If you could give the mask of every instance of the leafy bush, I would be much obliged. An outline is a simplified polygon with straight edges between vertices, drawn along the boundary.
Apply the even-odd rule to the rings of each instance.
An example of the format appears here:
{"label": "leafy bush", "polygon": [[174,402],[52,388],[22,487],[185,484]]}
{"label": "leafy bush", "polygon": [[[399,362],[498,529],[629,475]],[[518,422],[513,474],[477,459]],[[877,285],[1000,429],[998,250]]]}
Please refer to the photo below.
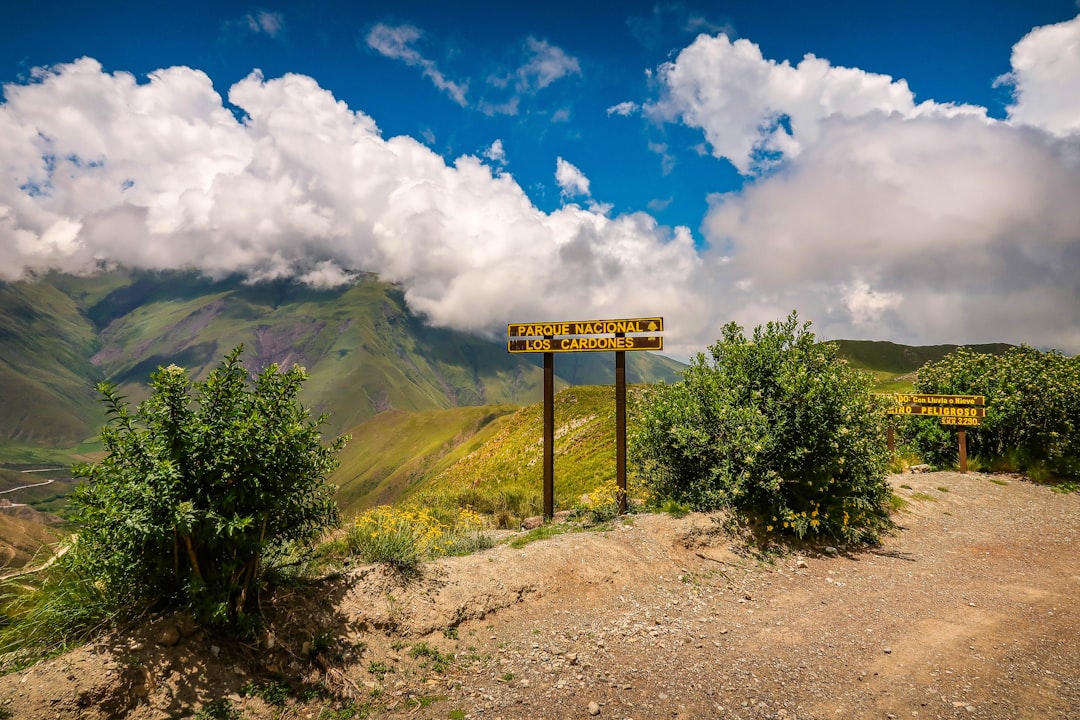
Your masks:
{"label": "leafy bush", "polygon": [[[1028,471],[1046,470],[1061,477],[1080,477],[1080,357],[1067,358],[1057,351],[1044,352],[1022,345],[1001,355],[978,354],[967,348],[960,348],[936,363],[929,363],[919,370],[914,389],[918,393],[970,394],[986,396],[986,416],[978,427],[967,428],[967,452],[985,467],[998,467]],[[955,430],[942,426],[935,420],[914,417],[904,419],[900,434],[930,463],[938,466],[955,464],[958,452]]]}
{"label": "leafy bush", "polygon": [[72,495],[73,519],[79,528],[75,549],[69,556],[80,572],[91,575],[110,596],[125,604],[151,598],[190,607],[201,621],[222,624],[236,623],[248,607],[262,570],[260,563],[268,551],[313,539],[337,521],[337,507],[324,477],[336,466],[336,454],[347,438],[323,445],[317,428],[326,418],[313,420],[296,399],[306,374],[298,365],[282,373],[275,364],[252,379],[240,363],[242,346],[232,351],[204,382],[191,382],[183,369],[173,366],[157,370],[151,377],[152,396],[132,411],[113,385],[99,385],[108,409],[108,423],[100,435],[108,455],[99,463],[76,466],[76,475],[87,480]]}
{"label": "leafy bush", "polygon": [[887,504],[885,418],[880,400],[871,392],[873,379],[836,358],[836,346],[815,344],[813,333],[792,314],[784,321],[757,327],[749,340],[734,322],[724,327],[722,339],[691,361],[680,383],[656,386],[638,405],[637,421],[630,438],[630,454],[660,503],[667,498],[703,511],[726,507],[758,516],[767,530],[804,536],[828,533],[852,541],[872,540],[888,525]]}

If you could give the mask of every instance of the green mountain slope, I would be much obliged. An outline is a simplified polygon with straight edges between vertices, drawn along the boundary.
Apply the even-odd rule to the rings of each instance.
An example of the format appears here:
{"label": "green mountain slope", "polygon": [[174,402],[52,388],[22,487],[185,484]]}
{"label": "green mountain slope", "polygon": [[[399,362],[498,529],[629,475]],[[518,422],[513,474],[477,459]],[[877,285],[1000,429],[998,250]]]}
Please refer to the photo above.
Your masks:
{"label": "green mountain slope", "polygon": [[[877,392],[909,392],[913,387],[917,370],[929,362],[937,362],[961,346],[948,344],[929,346],[907,346],[885,341],[833,340],[838,346],[838,355],[849,362],[852,367],[871,373],[875,378]],[[986,354],[1004,354],[1012,345],[1002,343],[967,346],[976,352]]]}
{"label": "green mountain slope", "polygon": [[[341,486],[337,498],[347,516],[372,506],[411,498],[427,505],[468,506],[485,513],[505,513],[518,518],[542,511],[542,402],[509,412],[506,406],[441,411],[413,415],[385,413],[353,429],[353,443],[342,453],[342,465],[332,479]],[[581,495],[615,479],[615,453],[614,388],[610,386],[576,386],[555,395],[555,495],[557,508],[571,508]]]}
{"label": "green mountain slope", "polygon": [[[213,283],[191,276],[181,279],[172,276],[156,288],[145,280],[112,293],[88,312],[101,323],[113,315],[102,332],[102,347],[92,360],[106,376],[122,384],[136,398],[151,371],[162,364],[177,363],[201,377],[230,349],[242,341],[248,366],[258,370],[274,362],[284,366],[299,363],[311,374],[302,399],[314,412],[330,414],[330,432],[339,432],[383,411],[393,409],[411,411],[489,404],[534,402],[542,393],[542,369],[536,357],[507,354],[504,343],[428,326],[408,311],[401,292],[371,277],[346,288],[319,291],[286,281],[249,286],[235,281]],[[609,356],[558,368],[559,386],[580,383],[579,376],[613,378],[613,363]],[[677,362],[651,355],[628,362],[629,378],[675,378]]]}
{"label": "green mountain slope", "polygon": [[30,444],[57,445],[72,445],[86,437],[89,429],[99,422],[100,411],[95,400],[94,386],[102,373],[89,362],[98,342],[92,327],[81,315],[75,301],[52,283],[44,280],[36,283],[0,283],[0,439]]}
{"label": "green mountain slope", "polygon": [[[489,404],[535,402],[542,393],[542,356],[507,354],[504,342],[428,326],[407,310],[401,291],[371,276],[339,290],[317,290],[286,281],[247,285],[233,278],[215,282],[190,273],[133,273],[116,271],[86,278],[52,275],[33,282],[0,284],[0,444],[69,446],[94,435],[104,418],[93,388],[100,379],[116,382],[133,403],[145,397],[148,377],[158,366],[181,365],[200,378],[237,344],[245,344],[245,364],[255,371],[273,363],[303,365],[311,375],[301,398],[316,414],[329,413],[328,434],[337,433],[388,409],[412,411]],[[556,361],[557,387],[590,382],[611,382],[615,371],[610,353],[591,353]],[[630,353],[627,378],[633,382],[677,379],[680,363],[648,353]]]}
{"label": "green mountain slope", "polygon": [[340,455],[341,465],[329,480],[340,486],[337,497],[343,512],[350,515],[374,505],[391,503],[422,480],[439,472],[458,457],[463,449],[471,451],[490,438],[493,429],[501,426],[501,421],[519,409],[514,404],[457,408],[410,413],[398,410],[382,413],[349,430],[352,438]]}

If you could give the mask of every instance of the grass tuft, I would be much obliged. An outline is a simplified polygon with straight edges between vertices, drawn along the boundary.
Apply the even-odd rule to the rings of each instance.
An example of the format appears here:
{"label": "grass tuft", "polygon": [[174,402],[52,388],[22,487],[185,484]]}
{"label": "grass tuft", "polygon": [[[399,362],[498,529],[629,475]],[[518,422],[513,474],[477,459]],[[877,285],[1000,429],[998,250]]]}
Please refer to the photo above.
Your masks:
{"label": "grass tuft", "polygon": [[549,539],[562,534],[585,531],[587,529],[574,523],[556,524],[548,523],[534,529],[518,535],[511,539],[508,544],[513,548],[519,549],[533,542]]}
{"label": "grass tuft", "polygon": [[894,493],[890,493],[888,500],[888,504],[890,513],[897,513],[906,509],[910,504],[902,497]]}
{"label": "grass tuft", "polygon": [[39,573],[37,577],[23,576],[0,582],[0,673],[12,672],[79,646],[115,624],[122,615],[121,609],[92,579],[73,570],[62,561]]}

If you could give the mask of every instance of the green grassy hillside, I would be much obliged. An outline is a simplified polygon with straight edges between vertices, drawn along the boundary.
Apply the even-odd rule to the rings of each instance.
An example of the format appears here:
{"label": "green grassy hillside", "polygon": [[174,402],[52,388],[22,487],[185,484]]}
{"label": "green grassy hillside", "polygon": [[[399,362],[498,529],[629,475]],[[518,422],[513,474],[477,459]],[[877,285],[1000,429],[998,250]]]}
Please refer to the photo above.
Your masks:
{"label": "green grassy hillside", "polygon": [[[959,345],[907,346],[884,341],[833,340],[838,347],[838,356],[848,361],[851,366],[874,375],[878,392],[907,392],[912,390],[918,369],[929,362],[936,362],[957,349]],[[1004,354],[1012,345],[1002,343],[966,346],[977,352],[987,354]]]}
{"label": "green grassy hillside", "polygon": [[[542,368],[535,357],[508,354],[503,343],[426,325],[408,311],[400,291],[371,277],[347,288],[320,292],[286,281],[249,287],[236,282],[212,283],[188,277],[186,292],[171,286],[145,290],[132,299],[133,288],[124,288],[101,301],[90,313],[102,320],[120,309],[125,313],[109,322],[102,334],[102,348],[94,358],[107,377],[119,382],[132,397],[140,397],[149,374],[158,366],[176,362],[202,377],[232,346],[245,343],[245,363],[256,370],[274,362],[284,366],[299,362],[310,374],[301,399],[318,414],[330,414],[329,432],[336,433],[387,410],[421,410],[504,403],[529,403],[541,398]],[[558,363],[559,387],[579,382],[579,375],[613,377],[613,363],[609,356],[572,364]],[[635,358],[627,372],[630,377],[674,379],[678,363],[656,356]]]}
{"label": "green grassy hillside", "polygon": [[460,447],[472,448],[490,437],[491,427],[497,427],[500,419],[519,410],[516,405],[499,405],[458,408],[410,413],[398,410],[382,413],[350,430],[352,439],[340,455],[341,464],[329,481],[341,486],[336,496],[344,514],[348,516],[375,505],[392,503],[419,481],[438,472],[455,457]]}
{"label": "green grassy hillside", "polygon": [[[339,502],[350,515],[374,505],[404,500],[445,507],[471,506],[478,511],[517,518],[542,512],[542,402],[512,411],[506,406],[473,409],[468,415],[461,410],[432,412],[413,415],[384,413],[354,430],[354,440],[334,478],[340,485]],[[581,495],[615,479],[614,387],[608,386],[576,386],[555,395],[555,509],[573,507]],[[436,449],[424,456],[424,447]]]}

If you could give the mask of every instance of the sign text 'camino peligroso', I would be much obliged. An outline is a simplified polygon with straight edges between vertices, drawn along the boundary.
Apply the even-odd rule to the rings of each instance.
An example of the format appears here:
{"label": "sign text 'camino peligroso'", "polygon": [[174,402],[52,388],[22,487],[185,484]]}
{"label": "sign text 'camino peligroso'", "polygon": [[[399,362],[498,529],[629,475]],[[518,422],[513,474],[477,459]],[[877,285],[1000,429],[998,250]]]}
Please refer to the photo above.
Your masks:
{"label": "sign text 'camino peligroso'", "polygon": [[[975,395],[920,394],[915,393],[898,393],[893,396],[895,403],[885,410],[890,415],[910,416],[915,415],[938,417],[941,425],[952,426],[959,426],[958,436],[959,450],[959,465],[961,473],[967,473],[966,427],[977,427],[986,415],[985,396]],[[888,449],[891,454],[895,448],[894,426],[890,423],[888,430]]]}
{"label": "sign text 'camino peligroso'", "polygon": [[539,323],[508,323],[508,337],[514,338],[533,337],[550,337],[580,335],[603,335],[627,333],[663,332],[663,318],[654,317],[652,318],[637,318],[613,320],[595,320]]}
{"label": "sign text 'camino peligroso'", "polygon": [[943,417],[962,417],[983,418],[986,414],[986,408],[979,406],[953,406],[904,404],[891,407],[887,410],[887,414],[900,415],[927,415]]}

